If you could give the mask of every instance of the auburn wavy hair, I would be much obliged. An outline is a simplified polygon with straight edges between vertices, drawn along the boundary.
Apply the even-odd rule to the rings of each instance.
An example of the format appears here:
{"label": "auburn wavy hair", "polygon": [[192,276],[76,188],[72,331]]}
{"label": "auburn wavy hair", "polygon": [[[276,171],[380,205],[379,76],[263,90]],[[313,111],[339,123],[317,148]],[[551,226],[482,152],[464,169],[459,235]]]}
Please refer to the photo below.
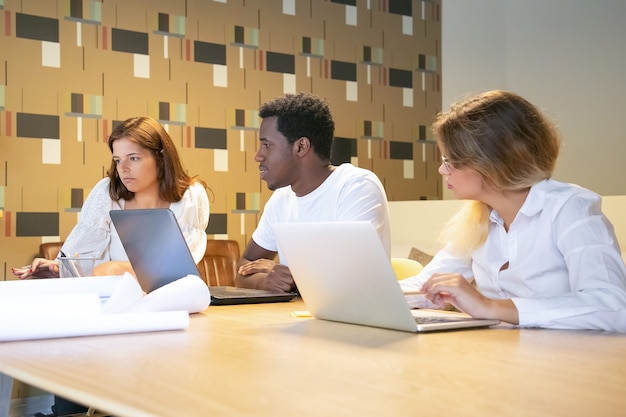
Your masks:
{"label": "auburn wavy hair", "polygon": [[[176,202],[181,200],[186,190],[195,182],[199,182],[206,188],[206,184],[196,176],[190,176],[184,170],[177,150],[170,136],[159,122],[147,116],[129,118],[115,127],[108,139],[108,147],[113,153],[113,144],[117,139],[126,138],[151,152],[156,162],[159,185],[159,197],[169,202]],[[110,169],[106,172],[110,180],[109,193],[114,202],[120,199],[132,200],[134,193],[128,190],[122,182],[117,171],[116,162],[112,161]]]}

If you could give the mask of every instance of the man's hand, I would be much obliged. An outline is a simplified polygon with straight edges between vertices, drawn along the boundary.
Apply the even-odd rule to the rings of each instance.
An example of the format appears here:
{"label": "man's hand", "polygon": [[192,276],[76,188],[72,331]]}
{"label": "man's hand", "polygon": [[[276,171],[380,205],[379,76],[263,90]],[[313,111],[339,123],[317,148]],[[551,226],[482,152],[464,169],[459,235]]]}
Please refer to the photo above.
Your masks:
{"label": "man's hand", "polygon": [[277,262],[269,259],[261,258],[256,260],[249,262],[241,266],[238,270],[239,274],[246,276],[258,273],[270,273],[273,269]]}
{"label": "man's hand", "polygon": [[261,258],[242,265],[239,269],[238,273],[244,277],[255,275],[255,288],[277,292],[290,292],[294,286],[294,281],[288,267],[277,263],[272,260]]}

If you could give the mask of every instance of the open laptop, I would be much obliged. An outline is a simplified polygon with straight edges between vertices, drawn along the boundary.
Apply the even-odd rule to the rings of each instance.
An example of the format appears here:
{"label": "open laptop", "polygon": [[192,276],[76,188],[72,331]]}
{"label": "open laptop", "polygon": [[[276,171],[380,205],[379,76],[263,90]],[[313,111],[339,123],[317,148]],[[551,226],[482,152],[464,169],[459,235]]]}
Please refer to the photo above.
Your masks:
{"label": "open laptop", "polygon": [[[110,216],[142,289],[147,293],[187,275],[200,275],[174,214],[170,209],[136,209],[134,210],[110,210]],[[249,304],[287,301],[292,299],[297,295],[290,293],[275,293],[270,291],[224,286],[210,286],[209,291],[211,295],[211,305]]]}
{"label": "open laptop", "polygon": [[375,229],[370,222],[331,222],[325,223],[313,222],[309,223],[283,223],[274,225],[274,230],[284,261],[288,264],[299,291],[307,308],[315,318],[412,332],[420,332],[490,326],[500,322],[497,320],[484,320],[474,319],[465,314],[433,310],[411,310],[393,272],[390,261]]}

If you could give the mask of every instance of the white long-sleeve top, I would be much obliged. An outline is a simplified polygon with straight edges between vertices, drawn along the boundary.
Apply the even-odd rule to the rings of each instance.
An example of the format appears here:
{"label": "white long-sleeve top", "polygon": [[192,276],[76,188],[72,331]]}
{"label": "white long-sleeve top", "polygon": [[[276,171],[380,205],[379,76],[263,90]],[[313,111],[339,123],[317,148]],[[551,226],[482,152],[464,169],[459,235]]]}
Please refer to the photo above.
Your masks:
{"label": "white long-sleeve top", "polygon": [[[125,200],[113,201],[109,196],[109,177],[99,181],[90,192],[82,207],[78,222],[66,239],[61,250],[69,256],[76,254],[83,256],[95,257],[97,265],[109,260],[120,261],[129,261],[109,214],[109,210],[119,210],[124,208]],[[199,183],[193,183],[185,192],[181,200],[170,204],[170,210],[174,213],[195,262],[199,262],[204,255],[206,247],[206,228],[208,224],[210,208],[207,194],[203,185]]]}
{"label": "white long-sleeve top", "polygon": [[[458,273],[469,279],[474,279],[481,293],[492,299],[511,299],[519,311],[519,326],[568,329],[595,329],[626,332],[626,269],[612,225],[602,212],[600,196],[581,187],[552,180],[545,180],[533,186],[525,202],[507,232],[499,215],[493,210],[490,215],[490,227],[486,243],[472,254],[469,261],[456,258],[444,247],[418,275],[400,281],[401,288],[416,290],[434,273]],[[508,261],[508,269],[499,270]]]}

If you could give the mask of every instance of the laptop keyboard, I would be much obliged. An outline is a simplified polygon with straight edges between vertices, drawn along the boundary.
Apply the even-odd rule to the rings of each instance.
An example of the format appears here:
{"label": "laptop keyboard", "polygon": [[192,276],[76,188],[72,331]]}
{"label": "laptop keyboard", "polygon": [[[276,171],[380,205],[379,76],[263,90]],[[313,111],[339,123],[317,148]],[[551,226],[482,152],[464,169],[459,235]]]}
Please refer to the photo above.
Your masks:
{"label": "laptop keyboard", "polygon": [[429,324],[438,323],[455,322],[471,320],[472,319],[461,317],[414,317],[415,322],[418,324]]}

